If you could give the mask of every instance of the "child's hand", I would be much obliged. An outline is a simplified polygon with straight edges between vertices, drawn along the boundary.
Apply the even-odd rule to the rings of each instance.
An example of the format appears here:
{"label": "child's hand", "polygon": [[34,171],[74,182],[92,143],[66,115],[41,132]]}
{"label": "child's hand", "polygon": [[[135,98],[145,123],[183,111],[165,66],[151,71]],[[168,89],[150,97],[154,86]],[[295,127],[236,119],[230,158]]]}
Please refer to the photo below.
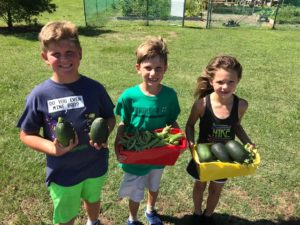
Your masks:
{"label": "child's hand", "polygon": [[121,154],[120,151],[121,150],[123,150],[123,146],[119,143],[118,146],[119,144],[118,149],[116,144],[115,146],[115,150],[116,156],[118,161],[121,162],[125,161],[127,158],[126,156]]}
{"label": "child's hand", "polygon": [[106,142],[99,145],[98,143],[93,143],[93,142],[91,139],[89,142],[91,146],[98,150],[102,149],[103,148],[108,148],[108,144]]}
{"label": "child's hand", "polygon": [[56,156],[60,156],[66,154],[66,153],[71,151],[73,148],[77,146],[79,142],[77,134],[75,132],[75,138],[74,140],[70,140],[70,141],[69,145],[65,147],[65,145],[64,147],[61,143],[60,144],[56,138],[55,138],[53,143],[54,145],[51,152],[51,155]]}
{"label": "child's hand", "polygon": [[251,150],[256,148],[256,147],[255,143],[247,143],[246,146]]}
{"label": "child's hand", "polygon": [[194,146],[195,145],[193,141],[188,141],[188,146],[190,150],[193,150]]}

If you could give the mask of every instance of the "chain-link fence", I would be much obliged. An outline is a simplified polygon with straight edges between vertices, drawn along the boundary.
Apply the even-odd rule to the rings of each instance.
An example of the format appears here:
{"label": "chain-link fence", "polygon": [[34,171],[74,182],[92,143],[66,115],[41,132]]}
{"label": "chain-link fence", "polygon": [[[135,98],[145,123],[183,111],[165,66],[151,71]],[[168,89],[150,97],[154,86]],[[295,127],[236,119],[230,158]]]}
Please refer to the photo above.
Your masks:
{"label": "chain-link fence", "polygon": [[287,27],[300,28],[300,0],[84,0],[85,17],[87,26],[103,26],[108,23],[114,23],[114,25],[169,25],[175,25],[192,27],[207,28],[251,27],[268,28]]}
{"label": "chain-link fence", "polygon": [[169,25],[171,24],[178,25],[182,25],[183,21],[184,13],[184,4],[185,0],[84,0],[85,11],[86,25],[91,26],[99,26],[103,25],[108,22],[112,22],[119,25],[131,23],[132,24],[141,24],[145,25],[156,24],[162,25],[163,24]]}
{"label": "chain-link fence", "polygon": [[[279,26],[292,27],[298,28],[300,24],[300,7],[296,5],[292,6],[291,4],[287,3],[286,4],[281,0],[222,0],[209,0],[206,13],[207,17],[207,22],[206,26],[209,28],[214,27],[252,27],[275,28]],[[299,1],[300,4],[300,0],[294,0]]]}

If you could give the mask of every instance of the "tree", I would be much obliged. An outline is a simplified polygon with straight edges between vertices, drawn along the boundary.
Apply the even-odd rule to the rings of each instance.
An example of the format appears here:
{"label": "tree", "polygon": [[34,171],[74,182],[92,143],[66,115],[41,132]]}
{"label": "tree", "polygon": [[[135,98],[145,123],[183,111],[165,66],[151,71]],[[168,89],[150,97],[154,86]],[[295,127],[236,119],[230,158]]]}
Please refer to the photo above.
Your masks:
{"label": "tree", "polygon": [[5,22],[9,28],[12,28],[14,23],[19,22],[25,21],[28,24],[35,20],[36,23],[36,19],[31,19],[35,16],[37,16],[41,13],[46,11],[50,13],[54,12],[56,9],[56,5],[50,2],[53,0],[0,0],[0,18],[5,21]]}

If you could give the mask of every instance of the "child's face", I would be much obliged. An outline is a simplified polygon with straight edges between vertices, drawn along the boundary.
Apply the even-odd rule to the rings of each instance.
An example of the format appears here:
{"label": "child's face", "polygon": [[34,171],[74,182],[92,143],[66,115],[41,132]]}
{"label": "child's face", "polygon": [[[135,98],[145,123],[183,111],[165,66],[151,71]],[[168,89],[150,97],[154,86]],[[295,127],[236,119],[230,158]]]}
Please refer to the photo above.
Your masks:
{"label": "child's face", "polygon": [[53,72],[53,79],[58,82],[65,83],[73,82],[78,79],[79,75],[78,70],[80,64],[81,56],[82,58],[82,53],[81,49],[76,46],[73,42],[66,40],[62,40],[57,42],[53,42],[49,44],[47,51],[41,53],[42,57],[46,63],[52,68]]}
{"label": "child's face", "polygon": [[148,87],[152,88],[159,87],[165,73],[167,69],[167,65],[164,62],[159,56],[156,56],[156,57],[148,59],[144,61],[139,64],[136,64],[136,69],[138,73],[139,74],[140,74],[143,80],[143,84],[144,84]]}
{"label": "child's face", "polygon": [[237,85],[239,81],[238,77],[236,72],[231,70],[228,71],[223,69],[218,69],[215,73],[214,77],[211,81],[210,83],[212,86],[216,94],[217,94],[221,97],[229,97],[233,94],[236,89]]}

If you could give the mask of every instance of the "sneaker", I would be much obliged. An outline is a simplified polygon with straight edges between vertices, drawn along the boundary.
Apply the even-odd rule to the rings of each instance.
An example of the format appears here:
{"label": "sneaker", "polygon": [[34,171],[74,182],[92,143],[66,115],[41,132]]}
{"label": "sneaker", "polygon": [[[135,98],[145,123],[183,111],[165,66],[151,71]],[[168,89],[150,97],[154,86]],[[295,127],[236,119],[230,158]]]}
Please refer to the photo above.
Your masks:
{"label": "sneaker", "polygon": [[202,217],[202,219],[205,225],[214,225],[215,223],[213,216],[214,215],[207,216],[203,214]]}
{"label": "sneaker", "polygon": [[139,221],[132,221],[128,220],[126,225],[144,225]]}
{"label": "sneaker", "polygon": [[149,213],[145,212],[145,215],[149,223],[149,225],[163,225],[163,224],[156,211],[157,210],[154,210]]}
{"label": "sneaker", "polygon": [[93,225],[102,225],[100,221],[101,220],[97,220]]}
{"label": "sneaker", "polygon": [[192,221],[191,225],[198,225],[203,224],[203,220],[202,215],[199,215],[194,213],[192,216]]}

